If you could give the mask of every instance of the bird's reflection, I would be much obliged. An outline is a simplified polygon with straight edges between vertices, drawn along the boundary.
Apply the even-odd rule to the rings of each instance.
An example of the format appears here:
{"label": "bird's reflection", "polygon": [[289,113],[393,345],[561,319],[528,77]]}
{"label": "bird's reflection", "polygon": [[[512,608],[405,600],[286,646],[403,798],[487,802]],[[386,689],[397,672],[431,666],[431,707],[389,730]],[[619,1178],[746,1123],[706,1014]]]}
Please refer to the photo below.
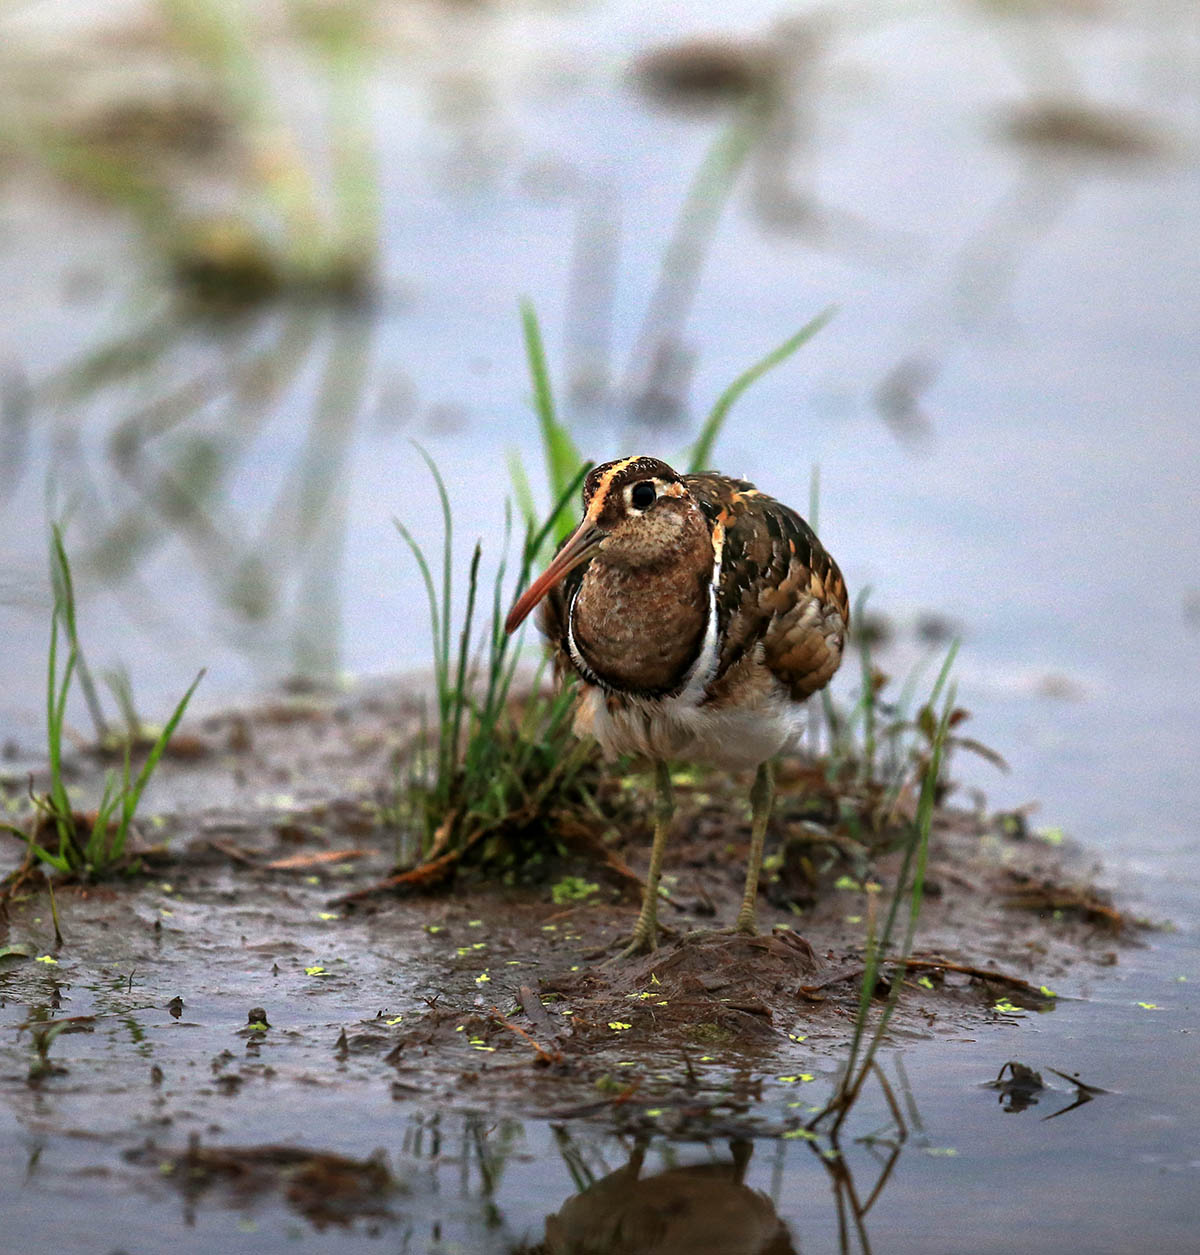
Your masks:
{"label": "bird's reflection", "polygon": [[545,1241],[533,1250],[542,1255],[790,1255],[796,1251],[789,1232],[768,1196],[746,1185],[744,1179],[753,1149],[749,1141],[731,1141],[729,1159],[676,1167],[648,1176],[642,1176],[648,1139],[640,1139],[625,1165],[591,1184],[545,1219]]}

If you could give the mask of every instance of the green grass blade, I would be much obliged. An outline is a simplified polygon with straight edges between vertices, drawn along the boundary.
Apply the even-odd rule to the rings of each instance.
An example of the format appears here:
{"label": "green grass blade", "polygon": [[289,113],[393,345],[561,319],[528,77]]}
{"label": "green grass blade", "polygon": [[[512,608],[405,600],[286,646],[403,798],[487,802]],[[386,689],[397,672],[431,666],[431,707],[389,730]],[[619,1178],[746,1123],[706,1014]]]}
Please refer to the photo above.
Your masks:
{"label": "green grass blade", "polygon": [[76,660],[74,648],[69,653],[60,688],[56,691],[58,614],[57,608],[52,618],[52,626],[48,683],[48,746],[51,806],[60,840],[60,851],[71,848],[75,833],[73,813],[62,775],[62,736],[65,719],[65,708]]}
{"label": "green grass blade", "polygon": [[101,677],[117,705],[126,726],[127,738],[135,741],[142,732],[142,721],[137,713],[130,676],[123,665],[101,671]]}
{"label": "green grass blade", "polygon": [[104,870],[112,861],[109,837],[110,822],[117,803],[123,801],[128,789],[128,764],[129,746],[127,741],[125,749],[126,768],[124,774],[124,789],[118,787],[116,774],[111,771],[106,773],[104,788],[83,852],[84,869]]}
{"label": "green grass blade", "polygon": [[537,510],[529,478],[519,451],[511,448],[506,455],[510,479],[519,509],[530,529],[537,526]]}
{"label": "green grass blade", "polygon": [[140,798],[168,743],[183,715],[196,689],[207,672],[202,668],[177,705],[152,747],[131,789],[126,789],[122,801],[122,816],[119,839],[123,848],[129,825],[136,811]]}
{"label": "green grass blade", "polygon": [[99,702],[95,686],[85,660],[77,629],[76,602],[72,575],[63,539],[61,524],[53,524],[52,530],[51,576],[54,600],[62,618],[69,642],[77,660],[77,672],[97,737],[102,741],[108,738],[110,731]]}
{"label": "green grass blade", "polygon": [[511,545],[512,529],[512,503],[505,501],[505,520],[500,561],[492,585],[492,614],[491,631],[488,637],[488,674],[487,695],[489,699],[494,690],[497,679],[503,668],[507,646],[507,635],[503,631],[503,601],[505,577],[507,573],[507,556]]}
{"label": "green grass blade", "polygon": [[[932,708],[936,703],[949,676],[959,648],[960,641],[957,637],[948,649],[947,654],[927,703]],[[900,893],[896,892],[890,903],[888,915],[884,930],[885,946],[890,939],[898,913],[900,904]],[[916,851],[915,843],[910,842],[905,851],[896,885],[901,886],[906,882]],[[922,791],[921,798],[923,803],[929,775],[928,767],[922,782]],[[921,812],[919,803],[916,829],[919,836]],[[937,756],[940,771],[941,753],[939,748]],[[933,783],[936,785],[936,776]]]}
{"label": "green grass blade", "polygon": [[62,787],[61,772],[61,725],[58,720],[59,709],[57,663],[59,615],[57,605],[52,613],[51,632],[48,654],[47,677],[47,708],[46,713],[51,796],[55,802],[59,800],[56,789]]}
{"label": "green grass blade", "polygon": [[836,308],[830,307],[809,321],[795,334],[737,377],[718,399],[703,426],[699,436],[688,455],[688,471],[695,473],[708,469],[713,449],[730,409],[747,389],[765,374],[788,358],[821,330],[834,316]]}
{"label": "green grass blade", "polygon": [[469,649],[478,589],[478,576],[482,550],[481,543],[476,543],[468,576],[467,602],[463,625],[460,633],[454,706],[449,747],[452,761],[457,757],[464,711],[470,701]]}
{"label": "green grass blade", "polygon": [[941,693],[947,681],[957,655],[961,642],[961,638],[955,638],[950,646],[927,703],[931,707],[936,706]]}
{"label": "green grass blade", "polygon": [[65,873],[71,870],[66,859],[52,853],[44,848],[33,839],[32,835],[9,823],[0,820],[0,831],[7,831],[22,840],[33,855],[41,861],[61,872]]}
{"label": "green grass blade", "polygon": [[445,706],[445,691],[448,678],[440,664],[440,618],[437,597],[431,570],[421,548],[407,528],[399,519],[394,517],[392,522],[415,558],[425,586],[432,629],[435,659],[435,680],[437,685],[439,698],[439,709]]}
{"label": "green grass blade", "polygon": [[443,478],[432,458],[425,449],[414,442],[414,446],[428,467],[435,482],[443,518],[443,530],[441,621],[441,633],[435,644],[438,665],[442,673],[448,680],[450,673],[450,623],[452,600],[453,557],[452,552],[452,514],[448,495]]}
{"label": "green grass blade", "polygon": [[[122,820],[119,824],[111,845],[105,852],[107,860],[111,863],[122,857],[124,852],[128,832],[129,822],[125,820],[123,815]],[[120,797],[123,799],[129,796],[130,790],[131,762],[132,743],[128,740],[124,748]]]}
{"label": "green grass blade", "polygon": [[[922,907],[930,837],[936,801],[937,786],[942,767],[947,736],[954,708],[955,688],[952,684],[934,738],[929,763],[924,774],[915,827],[917,840],[913,843],[914,867],[909,894],[909,909],[905,932],[898,957],[902,965],[911,953],[916,928]],[[877,1051],[899,998],[903,970],[901,966],[861,1065],[861,1071],[864,1075]],[[902,898],[903,882],[899,881],[897,888],[896,901]]]}
{"label": "green grass blade", "polygon": [[530,302],[525,299],[520,307],[528,365],[534,388],[534,398],[551,492],[556,497],[561,495],[576,473],[583,460],[569,432],[557,417],[543,341],[535,310]]}
{"label": "green grass blade", "polygon": [[[865,1050],[863,1046],[871,1003],[878,981],[880,969],[889,952],[902,902],[907,898],[909,906],[904,938],[898,955],[901,965],[910,953],[923,899],[928,852],[938,785],[956,692],[952,686],[933,737],[930,755],[923,776],[918,809],[910,840],[906,844],[884,925],[878,936],[868,935],[858,1012],[842,1078],[836,1093],[817,1120],[836,1109],[839,1113],[834,1127],[847,1114],[872,1064],[899,997],[903,972],[898,972],[887,1001]],[[949,650],[933,692],[938,697],[945,685],[959,645],[957,639]]]}

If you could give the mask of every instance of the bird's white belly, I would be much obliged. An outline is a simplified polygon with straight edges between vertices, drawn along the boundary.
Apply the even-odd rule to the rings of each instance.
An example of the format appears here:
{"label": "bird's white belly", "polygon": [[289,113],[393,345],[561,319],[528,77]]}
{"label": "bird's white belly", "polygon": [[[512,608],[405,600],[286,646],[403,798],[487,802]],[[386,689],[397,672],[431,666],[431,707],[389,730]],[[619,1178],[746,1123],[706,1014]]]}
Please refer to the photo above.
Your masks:
{"label": "bird's white belly", "polygon": [[577,734],[594,736],[607,758],[630,754],[661,760],[681,760],[737,770],[757,765],[777,755],[798,737],[804,726],[803,708],[782,691],[751,707],[700,705],[686,695],[664,699],[626,700],[611,710],[602,689],[587,685],[574,723]]}

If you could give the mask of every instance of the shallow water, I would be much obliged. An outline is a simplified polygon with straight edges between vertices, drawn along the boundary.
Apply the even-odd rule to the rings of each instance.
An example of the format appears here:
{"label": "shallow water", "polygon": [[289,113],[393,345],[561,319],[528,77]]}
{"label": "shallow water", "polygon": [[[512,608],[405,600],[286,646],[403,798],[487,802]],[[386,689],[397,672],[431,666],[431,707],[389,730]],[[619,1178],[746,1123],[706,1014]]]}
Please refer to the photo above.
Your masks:
{"label": "shallow water", "polygon": [[[795,37],[773,152],[789,128],[795,145],[782,161],[752,151],[712,241],[683,337],[696,367],[682,412],[650,425],[621,400],[573,411],[586,454],[683,450],[710,400],[749,363],[831,303],[835,322],[738,403],[718,448],[717,464],[802,507],[820,465],[820,530],[852,585],[898,622],[901,636],[881,663],[897,674],[920,655],[915,618],[933,611],[962,628],[960,694],[979,736],[1011,760],[1010,776],[960,764],[997,804],[1041,803],[1034,822],[1063,827],[1098,853],[1141,910],[1174,923],[1081,1000],[974,1045],[923,1043],[903,1056],[930,1143],[959,1153],[932,1157],[910,1142],[869,1221],[879,1250],[962,1250],[1044,1249],[1069,1238],[1082,1250],[1189,1249],[1186,1218],[1195,1214],[1200,1108],[1194,1076],[1198,822],[1200,520],[1195,399],[1200,378],[1196,131],[1200,25],[1186,4],[996,13],[984,6],[887,21],[866,5],[829,7],[807,46]],[[0,571],[4,734],[28,754],[38,744],[48,615],[43,530],[47,489],[67,515],[93,665],[128,664],[145,717],[160,717],[202,664],[201,708],[225,707],[296,671],[329,676],[422,668],[429,643],[417,574],[390,526],[396,514],[436,548],[436,499],[410,438],[427,448],[448,478],[461,561],[478,533],[494,544],[509,487],[504,454],[517,447],[536,476],[538,456],[515,307],[523,294],[536,301],[561,389],[589,343],[614,347],[590,364],[621,385],[683,194],[723,121],[650,107],[625,75],[633,54],[712,29],[771,36],[783,11],[764,4],[663,13],[614,2],[575,9],[416,9],[381,25],[371,96],[384,204],[381,299],[369,314],[291,307],[222,327],[173,324],[143,245],[123,223],[10,162],[0,173],[0,251],[9,299],[0,357],[4,379]],[[529,1122],[493,1199],[460,1163],[404,1158],[414,1112],[370,1085],[328,1104],[293,1079],[230,1100],[220,1136],[234,1144],[296,1139],[362,1156],[381,1144],[412,1174],[400,1249],[491,1250],[533,1236],[571,1188],[548,1128]],[[77,1097],[18,1094],[2,1138],[11,1186],[19,1186],[43,1116],[50,1130],[21,1202],[30,1241],[52,1206],[67,1249],[147,1249],[181,1204],[169,1185],[131,1185],[112,1148],[128,1142],[131,1116],[102,1149],[63,1130],[97,1128],[96,1087]],[[804,1145],[758,1145],[747,1178],[769,1192],[803,1249],[831,1249],[837,1232],[824,1169]],[[1073,1073],[1116,1092],[1046,1125],[1040,1108],[1009,1116],[980,1084],[1010,1056]],[[1088,106],[1146,138],[1149,154],[1075,137],[1050,148],[1003,138],[1016,113],[1050,97]],[[202,1203],[189,1241],[283,1243],[312,1231],[274,1203],[253,1214]],[[163,332],[160,355],[111,386],[55,391],[60,372],[106,344]],[[568,298],[581,237],[603,239],[587,272],[585,318]],[[907,360],[915,389],[882,417],[876,399],[890,372]],[[319,134],[320,108],[276,65],[305,133]],[[137,1214],[98,1222],[95,1197],[120,1198],[147,1190]],[[244,995],[223,984],[206,1013],[239,1023]],[[6,57],[37,54],[35,5]],[[614,1168],[622,1161],[610,1137],[579,1133]],[[446,1113],[450,1143],[465,1137],[463,1117]],[[151,408],[182,387],[196,389],[172,408]]]}
{"label": "shallow water", "polygon": [[[466,1034],[425,1052],[409,1033],[441,990],[449,1006],[470,1007],[475,969],[485,961],[497,975],[487,999],[506,1003],[511,976],[501,948],[454,958],[457,941],[499,940],[485,919],[472,929],[467,902],[437,908],[438,930],[429,931],[430,904],[418,901],[355,921],[323,913],[338,875],[270,884],[250,873],[191,866],[173,882],[61,902],[69,943],[56,964],[6,960],[0,978],[4,1102],[0,1114],[0,1197],[5,1198],[5,1250],[40,1250],[50,1234],[64,1250],[159,1250],[165,1234],[183,1250],[289,1249],[299,1240],[338,1250],[473,1251],[508,1255],[560,1227],[577,1241],[623,1230],[603,1251],[858,1249],[951,1251],[1059,1250],[1066,1239],[1086,1251],[1190,1250],[1194,1243],[1197,1106],[1192,1088],[1164,1086],[1164,1074],[1186,1078],[1194,1068],[1194,950],[1159,937],[1153,950],[1124,947],[1112,977],[1068,972],[1052,1012],[1010,1014],[884,1052],[881,1066],[903,1121],[898,1135],[880,1082],[868,1083],[831,1161],[828,1142],[781,1136],[827,1099],[839,1065],[836,1024],[812,1014],[815,1041],[692,1053],[710,1099],[719,1088],[756,1097],[725,1122],[710,1117],[711,1138],[675,1137],[688,1101],[635,1099],[623,1124],[619,1103],[598,1120],[544,1117],[604,1091],[535,1072],[524,1049],[477,1055]],[[351,1189],[346,1172],[312,1180],[261,1166],[276,1146],[359,1160],[382,1156],[394,1187]],[[88,1030],[60,1035],[47,1052],[56,1074],[26,1079],[35,1055],[27,1023],[83,1016]],[[1013,1057],[1041,1072],[1048,1085],[1025,1106],[987,1086]],[[741,1160],[740,1183],[770,1199],[769,1208],[730,1183],[689,1190],[678,1169]],[[653,1089],[659,1068],[679,1086],[679,1059],[634,1052],[627,1079]],[[208,1178],[185,1158],[193,1141],[204,1152],[236,1151],[241,1169]],[[846,1247],[839,1246],[839,1184],[869,1206]],[[599,1183],[641,1153],[642,1196],[626,1181],[613,1196]],[[494,1087],[525,1094],[531,1119],[495,1113]],[[26,906],[15,917],[21,936],[45,934],[50,923]],[[778,1218],[794,1246],[752,1246],[750,1236],[776,1230]],[[1067,1076],[1076,1075],[1100,1092],[1081,1105]],[[262,1006],[270,1027],[249,1029],[247,1012]]]}

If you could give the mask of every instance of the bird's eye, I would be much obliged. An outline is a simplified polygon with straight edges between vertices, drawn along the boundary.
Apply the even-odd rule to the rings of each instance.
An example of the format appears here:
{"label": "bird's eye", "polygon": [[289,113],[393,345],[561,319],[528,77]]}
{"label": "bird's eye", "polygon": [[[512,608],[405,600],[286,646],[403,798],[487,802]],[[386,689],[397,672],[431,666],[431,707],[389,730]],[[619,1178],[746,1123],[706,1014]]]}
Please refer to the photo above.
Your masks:
{"label": "bird's eye", "polygon": [[653,484],[649,482],[640,482],[633,486],[630,499],[632,506],[639,510],[644,510],[653,504],[656,498],[656,492]]}

